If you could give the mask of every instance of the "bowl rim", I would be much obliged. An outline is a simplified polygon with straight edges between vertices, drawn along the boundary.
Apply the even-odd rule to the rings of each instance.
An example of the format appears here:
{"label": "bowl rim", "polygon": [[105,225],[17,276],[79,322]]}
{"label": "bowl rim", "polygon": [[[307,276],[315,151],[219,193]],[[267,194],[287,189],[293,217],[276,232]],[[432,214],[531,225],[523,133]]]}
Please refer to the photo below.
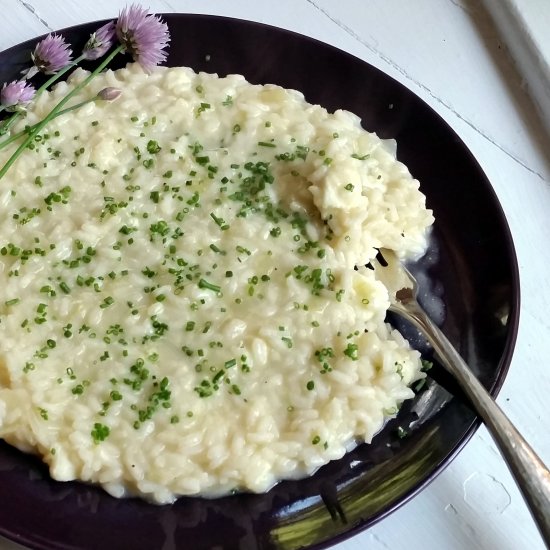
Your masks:
{"label": "bowl rim", "polygon": [[[496,370],[496,375],[488,390],[495,399],[501,390],[509,371],[519,331],[521,302],[521,290],[519,265],[512,233],[502,205],[494,188],[482,167],[468,146],[444,118],[419,95],[387,73],[361,58],[326,42],[298,32],[253,20],[202,13],[170,12],[154,14],[166,19],[173,19],[172,24],[177,24],[177,19],[205,19],[236,24],[244,24],[263,29],[289,35],[330,49],[342,56],[348,57],[367,65],[371,71],[380,73],[398,88],[402,88],[420,100],[453,136],[485,181],[485,185],[494,209],[493,214],[498,221],[502,233],[501,238],[506,254],[506,262],[510,271],[511,297],[505,344]],[[482,422],[481,418],[475,412],[475,417],[464,434],[431,472],[420,480],[408,491],[367,519],[358,522],[341,533],[336,534],[325,540],[308,546],[312,550],[319,550],[331,547],[357,535],[385,518],[406,504],[435,480],[451,463],[471,440]],[[37,42],[53,32],[63,35],[68,32],[74,32],[93,25],[99,26],[116,18],[93,20],[57,29],[29,39],[0,51],[0,55],[4,57],[27,48],[31,50]],[[32,534],[21,535],[14,533],[0,523],[0,535],[11,541],[41,550],[49,550],[47,542],[37,540]]]}

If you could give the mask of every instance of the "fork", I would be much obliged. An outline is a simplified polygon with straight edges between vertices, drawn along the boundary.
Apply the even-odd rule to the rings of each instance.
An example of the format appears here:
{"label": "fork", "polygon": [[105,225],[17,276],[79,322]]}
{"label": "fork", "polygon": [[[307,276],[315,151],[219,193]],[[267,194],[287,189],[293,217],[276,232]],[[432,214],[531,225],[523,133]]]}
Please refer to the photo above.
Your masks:
{"label": "fork", "polygon": [[[408,321],[421,331],[435,351],[444,366],[456,380],[489,430],[519,487],[538,527],[546,546],[550,548],[550,471],[522,436],[476,377],[444,334],[420,305],[417,299],[418,291],[418,284],[415,278],[390,249],[381,249],[376,258],[381,267],[391,266],[389,272],[399,277],[398,282],[393,281],[393,287],[396,288],[395,297],[391,296],[390,310]],[[382,272],[376,269],[378,275]],[[394,293],[390,287],[390,294]]]}

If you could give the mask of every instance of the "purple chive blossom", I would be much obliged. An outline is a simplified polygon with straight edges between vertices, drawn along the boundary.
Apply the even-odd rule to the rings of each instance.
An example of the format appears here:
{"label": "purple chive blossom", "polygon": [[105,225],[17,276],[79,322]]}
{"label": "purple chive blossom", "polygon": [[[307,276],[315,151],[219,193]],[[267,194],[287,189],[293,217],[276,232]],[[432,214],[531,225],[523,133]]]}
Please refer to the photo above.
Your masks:
{"label": "purple chive blossom", "polygon": [[112,87],[106,87],[100,91],[97,95],[99,99],[107,101],[114,101],[122,94],[122,90]]}
{"label": "purple chive blossom", "polygon": [[112,21],[101,27],[91,35],[84,47],[83,52],[85,59],[94,60],[104,56],[109,51],[113,44],[116,30],[115,23]]}
{"label": "purple chive blossom", "polygon": [[4,84],[0,92],[0,104],[5,108],[9,110],[17,110],[18,107],[23,107],[29,103],[33,98],[35,94],[35,90],[32,85],[24,81],[14,81],[8,84],[4,83]]}
{"label": "purple chive blossom", "polygon": [[125,51],[129,52],[133,57],[134,61],[138,62],[147,72],[165,60],[167,55],[163,50],[168,45],[170,38],[167,24],[162,21],[160,17],[148,14],[146,10],[135,4],[128,8],[124,8],[120,13],[116,26],[117,36]]}
{"label": "purple chive blossom", "polygon": [[63,37],[55,34],[49,34],[46,38],[39,42],[31,56],[35,67],[31,68],[27,74],[27,78],[29,78],[38,71],[48,74],[54,74],[69,64],[71,60],[72,53],[70,47],[65,41]]}

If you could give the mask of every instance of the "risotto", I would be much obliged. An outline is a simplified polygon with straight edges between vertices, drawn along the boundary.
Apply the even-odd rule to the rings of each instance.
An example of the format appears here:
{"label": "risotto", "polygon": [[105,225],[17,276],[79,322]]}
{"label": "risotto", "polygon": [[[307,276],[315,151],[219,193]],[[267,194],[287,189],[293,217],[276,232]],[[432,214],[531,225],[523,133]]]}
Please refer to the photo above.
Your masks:
{"label": "risotto", "polygon": [[[279,480],[306,476],[325,463],[341,457],[359,441],[369,442],[404,400],[414,396],[409,384],[422,377],[420,354],[384,322],[389,292],[366,265],[382,246],[405,258],[423,253],[427,230],[433,220],[417,182],[395,157],[394,144],[363,130],[357,117],[346,111],[330,112],[306,102],[300,93],[271,85],[255,86],[236,75],[220,78],[183,68],[160,68],[148,75],[135,65],[98,76],[74,102],[93,96],[109,85],[123,90],[117,102],[94,102],[54,120],[2,180],[0,191],[0,438],[24,451],[37,453],[49,466],[53,479],[100,483],[112,496],[137,495],[164,504],[182,495],[219,496],[235,490],[264,492]],[[85,72],[78,69],[71,80],[40,96],[26,118],[26,125],[40,120]]]}

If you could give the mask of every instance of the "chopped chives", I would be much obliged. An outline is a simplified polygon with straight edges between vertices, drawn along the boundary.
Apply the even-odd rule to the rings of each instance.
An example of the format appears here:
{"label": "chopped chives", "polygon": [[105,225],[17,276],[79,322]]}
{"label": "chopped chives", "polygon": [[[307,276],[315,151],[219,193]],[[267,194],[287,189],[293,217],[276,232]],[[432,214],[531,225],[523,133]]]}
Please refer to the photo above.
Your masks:
{"label": "chopped chives", "polygon": [[210,244],[210,249],[216,253],[221,253],[219,254],[225,255],[225,252],[219,248],[214,244]]}
{"label": "chopped chives", "polygon": [[63,293],[68,294],[71,292],[70,287],[65,282],[61,282],[59,285]]}
{"label": "chopped chives", "polygon": [[218,226],[221,230],[225,230],[229,229],[230,226],[227,224],[223,218],[217,216],[212,212],[211,211],[210,216]]}
{"label": "chopped chives", "polygon": [[344,355],[348,356],[351,359],[355,361],[358,360],[358,345],[356,344],[348,343],[347,347],[344,351]]}
{"label": "chopped chives", "polygon": [[217,293],[221,292],[221,287],[217,285],[211,283],[202,278],[201,278],[198,283],[198,287],[202,289],[206,289],[211,290]]}
{"label": "chopped chives", "polygon": [[110,296],[107,296],[100,305],[100,309],[104,309],[108,307],[114,303],[114,299]]}

